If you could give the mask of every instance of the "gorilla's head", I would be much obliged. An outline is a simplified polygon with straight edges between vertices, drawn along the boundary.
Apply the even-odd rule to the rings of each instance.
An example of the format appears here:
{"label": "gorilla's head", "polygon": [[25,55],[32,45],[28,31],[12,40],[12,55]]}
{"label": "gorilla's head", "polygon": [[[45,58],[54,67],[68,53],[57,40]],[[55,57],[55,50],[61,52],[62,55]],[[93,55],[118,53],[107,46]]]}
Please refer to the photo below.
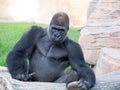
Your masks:
{"label": "gorilla's head", "polygon": [[49,26],[48,34],[51,41],[55,43],[60,43],[64,41],[66,39],[68,30],[69,30],[69,18],[67,14],[63,12],[59,12],[55,14],[52,19]]}

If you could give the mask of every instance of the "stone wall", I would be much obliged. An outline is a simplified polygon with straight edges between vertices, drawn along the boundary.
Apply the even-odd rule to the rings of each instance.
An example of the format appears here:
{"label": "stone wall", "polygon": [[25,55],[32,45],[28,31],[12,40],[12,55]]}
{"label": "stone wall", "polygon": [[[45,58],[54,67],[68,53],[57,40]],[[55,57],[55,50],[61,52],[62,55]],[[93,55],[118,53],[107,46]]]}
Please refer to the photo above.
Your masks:
{"label": "stone wall", "polygon": [[[80,37],[79,42],[83,50],[85,58],[87,63],[91,64],[96,65],[96,62],[98,62],[97,66],[98,65],[101,64],[105,65],[110,65],[103,62],[107,62],[103,60],[109,60],[108,62],[114,63],[116,62],[114,58],[111,56],[109,56],[109,52],[106,52],[106,54],[102,54],[102,56],[99,54],[103,51],[100,49],[105,48],[111,49],[106,51],[110,51],[111,53],[115,53],[113,49],[117,49],[119,54],[120,52],[120,0],[99,0],[99,4],[98,2],[97,7],[89,17],[88,20],[87,26],[85,28],[84,27],[80,33]],[[102,75],[104,73],[106,73],[106,71],[102,72],[103,70],[104,69],[108,71],[111,71],[105,68],[104,67],[100,69],[99,66],[96,71],[101,71]],[[120,58],[117,58],[118,61],[117,62],[120,63]],[[105,57],[107,59],[105,59],[101,57]],[[117,67],[119,67],[118,69],[120,70],[120,66]],[[110,67],[112,67],[113,63]],[[101,62],[102,60],[102,64],[100,62]],[[112,70],[113,71],[116,69]],[[110,57],[112,58],[109,58]],[[99,60],[101,61],[98,61]]]}
{"label": "stone wall", "polygon": [[13,20],[16,21],[30,21],[28,22],[32,21],[36,22],[49,23],[49,20],[50,22],[52,15],[53,17],[53,14],[59,11],[63,11],[67,13],[70,17],[71,21],[71,25],[75,26],[82,27],[86,25],[87,15],[87,11],[89,3],[90,0],[0,0],[0,20],[4,21],[6,20],[7,22],[7,19],[13,21]]}

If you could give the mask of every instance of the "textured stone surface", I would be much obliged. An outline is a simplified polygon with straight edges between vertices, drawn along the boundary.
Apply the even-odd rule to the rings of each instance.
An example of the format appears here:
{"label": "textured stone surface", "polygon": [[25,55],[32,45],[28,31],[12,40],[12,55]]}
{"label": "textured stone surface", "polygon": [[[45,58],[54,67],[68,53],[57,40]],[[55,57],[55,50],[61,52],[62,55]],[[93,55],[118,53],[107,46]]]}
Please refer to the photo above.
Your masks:
{"label": "textured stone surface", "polygon": [[115,48],[119,49],[120,47],[120,0],[99,0],[97,8],[95,9],[93,13],[89,16],[87,26],[81,30],[79,42],[83,50],[86,61],[90,64],[96,64],[96,62],[98,59],[100,52],[101,48],[105,47],[110,48]]}
{"label": "textured stone surface", "polygon": [[[66,87],[65,83],[56,83],[40,82],[24,82],[12,79],[8,73],[9,72],[4,72],[0,73],[0,90],[67,90]],[[116,71],[116,73],[114,70],[114,72],[99,76],[98,78],[97,76],[96,85],[91,89],[89,90],[120,90],[120,71]],[[77,90],[79,89],[75,89],[73,90]],[[6,75],[8,76],[5,76]]]}
{"label": "textured stone surface", "polygon": [[91,1],[88,7],[87,13],[87,17],[89,17],[91,14],[91,12],[92,14],[97,7],[98,5],[98,1],[100,0],[91,0]]}
{"label": "textured stone surface", "polygon": [[85,28],[81,31],[80,44],[83,50],[86,61],[91,64],[95,64],[97,60],[100,53],[101,48],[107,47],[110,48],[120,48],[120,27],[118,26],[114,26],[116,27],[107,27],[101,28],[103,27],[96,27],[98,28],[94,27],[89,27]]}
{"label": "textured stone surface", "polygon": [[120,49],[118,50],[119,49],[107,48],[102,48],[100,54],[96,65],[94,69],[95,73],[97,76],[100,75],[108,73],[114,71],[120,70]]}
{"label": "textured stone surface", "polygon": [[97,9],[95,9],[95,10],[90,16],[88,20],[87,26],[96,26],[94,27],[99,26],[111,26],[120,25],[120,0],[99,0],[99,3],[97,5]]}

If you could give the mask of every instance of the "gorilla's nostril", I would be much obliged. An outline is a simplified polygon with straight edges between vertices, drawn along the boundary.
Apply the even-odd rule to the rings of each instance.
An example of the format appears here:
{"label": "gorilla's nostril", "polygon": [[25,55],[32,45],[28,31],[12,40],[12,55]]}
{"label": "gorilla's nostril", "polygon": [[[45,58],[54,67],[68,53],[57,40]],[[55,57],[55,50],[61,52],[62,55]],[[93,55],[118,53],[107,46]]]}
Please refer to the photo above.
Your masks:
{"label": "gorilla's nostril", "polygon": [[54,34],[55,38],[60,38],[60,34],[55,34],[55,36]]}

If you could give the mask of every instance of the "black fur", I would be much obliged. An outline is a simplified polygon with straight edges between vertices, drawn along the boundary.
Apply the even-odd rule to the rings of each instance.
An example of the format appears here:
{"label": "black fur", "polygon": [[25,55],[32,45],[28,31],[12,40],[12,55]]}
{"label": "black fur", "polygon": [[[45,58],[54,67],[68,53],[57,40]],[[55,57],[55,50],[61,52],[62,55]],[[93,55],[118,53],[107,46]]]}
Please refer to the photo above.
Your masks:
{"label": "black fur", "polygon": [[[79,44],[76,43],[67,37],[67,33],[69,28],[69,18],[66,13],[60,12],[54,15],[48,28],[44,28],[36,26],[32,26],[30,30],[24,34],[14,47],[10,52],[7,57],[7,65],[10,73],[12,77],[13,78],[24,81],[29,81],[29,80],[33,81],[50,82],[66,83],[68,85],[68,89],[70,85],[68,84],[74,81],[78,81],[78,88],[85,90],[91,88],[95,83],[95,76],[93,71],[88,67],[87,66],[84,59],[82,51]],[[69,66],[71,66],[71,71],[65,73],[65,69]],[[74,84],[72,87],[74,88]],[[28,59],[28,64],[27,62]]]}

